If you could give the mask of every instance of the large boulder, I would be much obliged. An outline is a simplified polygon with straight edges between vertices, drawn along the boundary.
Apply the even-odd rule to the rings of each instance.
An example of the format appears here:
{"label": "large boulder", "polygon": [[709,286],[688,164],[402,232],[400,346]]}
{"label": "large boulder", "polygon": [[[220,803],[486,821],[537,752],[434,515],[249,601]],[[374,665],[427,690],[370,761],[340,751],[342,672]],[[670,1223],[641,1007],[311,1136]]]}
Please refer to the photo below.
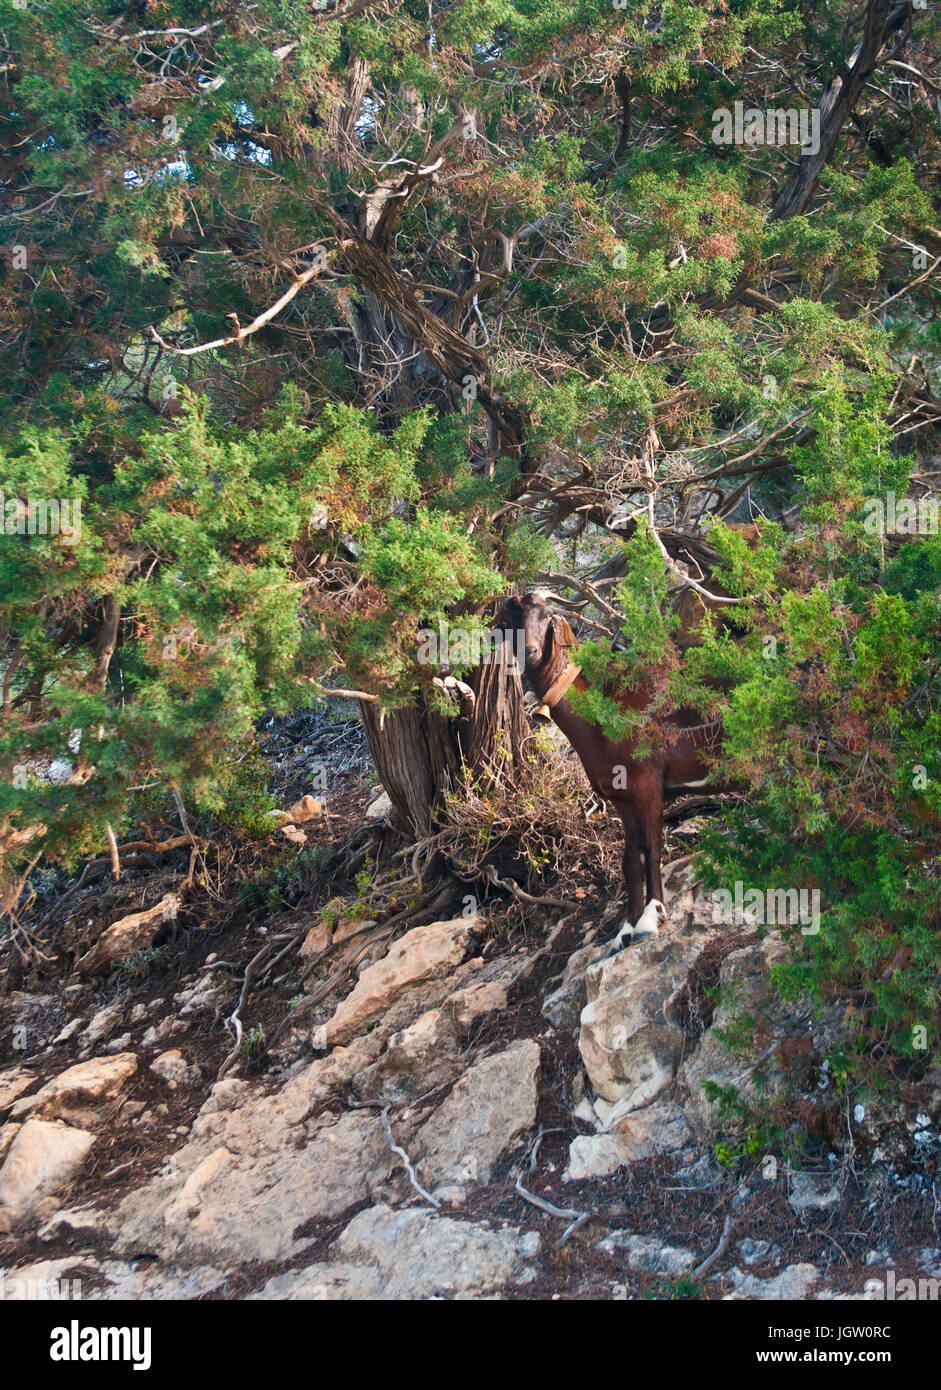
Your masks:
{"label": "large boulder", "polygon": [[344,1043],[373,1024],[403,992],[423,982],[446,973],[459,964],[464,955],[475,926],[475,919],[460,919],[438,922],[412,929],[394,943],[386,955],[363,971],[353,989],[328,1022],[317,1029],[313,1037],[314,1048],[323,1049]]}
{"label": "large boulder", "polygon": [[413,1023],[389,1037],[385,1052],[370,1075],[370,1086],[374,1093],[392,1101],[416,1097],[453,1080],[461,1065],[454,1031],[442,1009],[435,1008],[420,1015]]}
{"label": "large boulder", "polygon": [[[471,984],[481,972],[480,961],[462,966],[450,976],[406,992],[372,1030],[293,1072],[278,1089],[261,1095],[253,1082],[230,1076],[213,1086],[182,1147],[166,1157],[162,1173],[130,1194],[104,1218],[118,1254],[152,1253],[186,1267],[204,1263],[225,1267],[235,1262],[292,1258],[303,1248],[304,1237],[297,1233],[311,1220],[340,1217],[350,1208],[387,1199],[389,1181],[401,1165],[390,1149],[376,1109],[342,1109],[337,1097],[352,1093],[370,1097],[387,1039],[410,1026],[432,998],[443,1001],[454,983]],[[508,1060],[486,1059],[482,1077],[474,1067],[464,1078],[465,1101],[453,1104],[462,1114],[441,1128],[465,1126],[462,1143],[483,1155],[483,1166],[535,1118],[537,1046],[517,1043]],[[397,1140],[416,1158],[421,1147],[405,1114],[389,1117]],[[403,1046],[418,1056],[426,1030],[436,1021],[428,1020]],[[506,1093],[496,1097],[485,1094],[488,1084]],[[442,1161],[447,1152],[446,1137],[439,1135]],[[475,1119],[470,1105],[480,1103],[481,1112]],[[436,1138],[432,1115],[428,1137]],[[432,1141],[429,1150],[438,1156],[439,1145]]]}
{"label": "large boulder", "polygon": [[684,1027],[679,1007],[679,997],[690,970],[700,956],[708,936],[704,929],[695,928],[644,942],[588,968],[585,979],[588,1000],[581,1014],[579,1048],[590,1080],[597,1094],[610,1103],[622,1102],[624,1110],[641,1108],[673,1082],[685,1045]]}
{"label": "large boulder", "polygon": [[152,1253],[185,1266],[290,1258],[304,1246],[296,1231],[311,1219],[340,1217],[347,1209],[382,1198],[384,1184],[397,1161],[390,1150],[375,1110],[337,1111],[336,1095],[349,1090],[377,1059],[383,1043],[371,1033],[297,1071],[276,1090],[260,1095],[255,1084],[232,1076],[214,1085],[193,1124],[187,1142],[166,1158],[161,1174],[132,1192],[105,1217],[107,1231],[115,1240],[117,1253]]}
{"label": "large boulder", "polygon": [[535,1122],[538,1101],[537,1078],[541,1054],[537,1043],[526,1039],[473,1065],[457,1082],[444,1102],[418,1132],[415,1152],[421,1157],[420,1170],[426,1183],[470,1185],[487,1182],[496,1162]]}
{"label": "large boulder", "polygon": [[378,1117],[362,1111],[291,1124],[288,1110],[259,1101],[237,1113],[224,1133],[225,1142],[213,1147],[192,1140],[167,1162],[164,1175],[126,1197],[110,1219],[118,1253],[152,1252],[186,1266],[202,1263],[221,1265],[260,1260],[282,1261],[296,1254],[305,1242],[296,1233],[310,1219],[338,1216],[379,1191],[393,1161]]}
{"label": "large boulder", "polygon": [[11,1118],[18,1119],[29,1113],[46,1118],[58,1117],[84,1123],[94,1119],[94,1109],[116,1098],[137,1070],[138,1062],[135,1053],[122,1053],[112,1056],[95,1058],[72,1066],[49,1081],[35,1093],[17,1100],[11,1111]]}
{"label": "large boulder", "polygon": [[0,1170],[0,1229],[11,1229],[24,1224],[35,1214],[43,1210],[44,1199],[58,1192],[68,1184],[82,1164],[94,1142],[94,1135],[60,1123],[31,1118],[19,1128]]}
{"label": "large boulder", "polygon": [[396,1300],[478,1296],[507,1284],[528,1283],[533,1277],[532,1261],[539,1249],[539,1235],[507,1227],[496,1231],[475,1223],[454,1220],[417,1207],[396,1210],[382,1204],[359,1213],[343,1231],[331,1249],[332,1261],[273,1277],[254,1299],[327,1300]]}
{"label": "large boulder", "polygon": [[[711,1143],[720,1134],[732,1132],[739,1123],[734,1117],[719,1113],[709,1098],[710,1082],[723,1089],[732,1087],[744,1102],[762,1100],[752,1080],[759,1061],[769,1084],[765,1096],[779,1090],[783,1080],[775,1055],[774,1038],[783,1039],[794,1014],[794,1006],[785,1003],[771,984],[771,965],[787,958],[788,948],[779,934],[770,931],[762,940],[729,953],[722,961],[719,978],[720,1003],[697,1048],[685,1060],[679,1072],[679,1081],[686,1098],[685,1109],[687,1119],[699,1137]],[[736,1017],[743,1013],[758,1021],[754,1045],[731,1050],[724,1036]]]}

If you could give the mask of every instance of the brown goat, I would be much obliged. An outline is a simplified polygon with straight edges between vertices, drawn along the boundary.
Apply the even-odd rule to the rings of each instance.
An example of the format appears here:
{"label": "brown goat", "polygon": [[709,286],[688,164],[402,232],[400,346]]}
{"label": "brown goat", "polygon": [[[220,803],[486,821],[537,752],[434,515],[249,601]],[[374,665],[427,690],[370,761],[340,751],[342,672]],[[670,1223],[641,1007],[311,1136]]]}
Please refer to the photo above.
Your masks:
{"label": "brown goat", "polygon": [[[672,711],[667,715],[668,740],[648,756],[636,757],[637,737],[613,742],[595,725],[576,713],[565,696],[568,689],[585,690],[589,687],[568,654],[577,641],[566,619],[550,611],[544,595],[537,591],[523,597],[505,600],[496,625],[523,633],[525,648],[524,679],[540,701],[540,710],[562,730],[579,757],[594,792],[614,807],[623,822],[625,837],[623,868],[631,923],[637,924],[647,902],[663,901],[661,862],[664,803],[704,786],[707,770],[704,755],[718,748],[719,722],[704,724],[699,713],[689,708]],[[639,712],[649,709],[655,696],[652,677],[617,698],[624,709]]]}

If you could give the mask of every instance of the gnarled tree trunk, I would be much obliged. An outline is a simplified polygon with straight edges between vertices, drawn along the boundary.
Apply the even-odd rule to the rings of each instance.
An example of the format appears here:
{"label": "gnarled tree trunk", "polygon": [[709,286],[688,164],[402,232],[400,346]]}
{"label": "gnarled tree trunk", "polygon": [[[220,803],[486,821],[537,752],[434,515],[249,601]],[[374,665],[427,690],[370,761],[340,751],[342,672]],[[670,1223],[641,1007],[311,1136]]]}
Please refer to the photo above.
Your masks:
{"label": "gnarled tree trunk", "polygon": [[366,735],[380,778],[399,818],[415,833],[429,832],[446,792],[458,789],[467,774],[483,779],[491,786],[508,784],[519,761],[521,743],[527,727],[520,676],[514,663],[502,661],[486,662],[476,668],[469,682],[476,698],[470,715],[448,718],[429,706],[429,695],[423,689],[413,705],[381,714],[379,704],[361,702],[360,708]]}

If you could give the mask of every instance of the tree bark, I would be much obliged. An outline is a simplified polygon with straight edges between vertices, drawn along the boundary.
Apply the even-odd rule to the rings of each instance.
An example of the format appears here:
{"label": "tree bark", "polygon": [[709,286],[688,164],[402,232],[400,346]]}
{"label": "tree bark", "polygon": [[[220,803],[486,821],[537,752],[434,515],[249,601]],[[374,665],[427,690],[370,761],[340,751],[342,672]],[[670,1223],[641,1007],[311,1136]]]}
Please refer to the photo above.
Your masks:
{"label": "tree bark", "polygon": [[519,761],[521,744],[527,728],[520,674],[514,665],[501,662],[488,662],[476,668],[469,682],[476,696],[472,716],[448,718],[429,706],[424,690],[412,705],[382,714],[379,704],[361,702],[360,709],[367,740],[383,786],[391,800],[397,816],[414,834],[427,834],[433,826],[446,794],[459,788],[465,778],[471,775],[492,787],[509,785]]}

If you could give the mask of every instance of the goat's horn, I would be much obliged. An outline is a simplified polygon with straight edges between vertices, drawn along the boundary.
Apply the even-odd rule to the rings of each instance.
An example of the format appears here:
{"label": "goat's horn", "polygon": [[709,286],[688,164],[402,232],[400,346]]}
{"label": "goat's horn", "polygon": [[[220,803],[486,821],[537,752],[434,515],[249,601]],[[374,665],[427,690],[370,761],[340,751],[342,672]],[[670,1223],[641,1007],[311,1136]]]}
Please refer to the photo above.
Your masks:
{"label": "goat's horn", "polygon": [[588,600],[577,600],[567,599],[556,593],[545,589],[537,589],[532,591],[531,596],[539,598],[542,602],[554,602],[569,607],[577,607],[584,606]]}

